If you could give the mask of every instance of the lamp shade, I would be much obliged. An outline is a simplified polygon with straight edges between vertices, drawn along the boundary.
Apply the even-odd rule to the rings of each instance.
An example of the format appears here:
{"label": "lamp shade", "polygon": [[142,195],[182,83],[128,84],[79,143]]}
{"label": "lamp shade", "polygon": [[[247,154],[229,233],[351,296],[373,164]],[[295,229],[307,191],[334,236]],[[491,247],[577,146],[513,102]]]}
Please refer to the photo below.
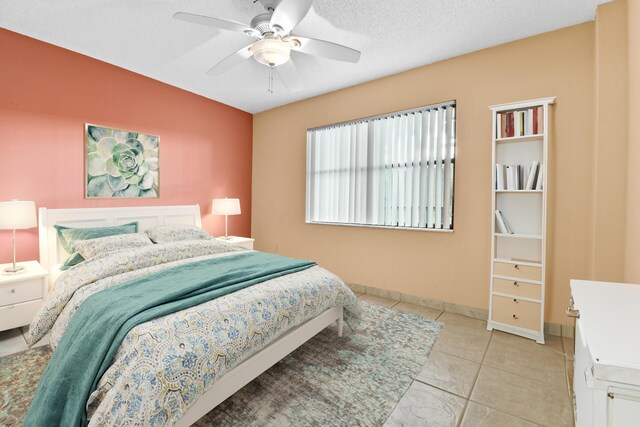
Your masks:
{"label": "lamp shade", "polygon": [[235,198],[227,198],[223,199],[213,199],[212,206],[212,214],[217,215],[236,215],[241,214],[240,204],[239,199]]}
{"label": "lamp shade", "polygon": [[18,229],[25,229],[37,227],[36,210],[35,201],[23,201],[13,200],[11,201],[0,202],[0,229],[9,229],[13,230]]}

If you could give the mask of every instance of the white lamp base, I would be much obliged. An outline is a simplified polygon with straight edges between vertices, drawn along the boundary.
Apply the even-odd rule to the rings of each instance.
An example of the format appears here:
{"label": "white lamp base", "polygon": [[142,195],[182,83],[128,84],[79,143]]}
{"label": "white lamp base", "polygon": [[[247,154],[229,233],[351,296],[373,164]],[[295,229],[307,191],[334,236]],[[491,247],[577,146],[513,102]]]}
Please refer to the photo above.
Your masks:
{"label": "white lamp base", "polygon": [[26,268],[24,266],[16,265],[15,268],[12,266],[7,267],[3,269],[2,273],[7,275],[20,274],[26,272]]}

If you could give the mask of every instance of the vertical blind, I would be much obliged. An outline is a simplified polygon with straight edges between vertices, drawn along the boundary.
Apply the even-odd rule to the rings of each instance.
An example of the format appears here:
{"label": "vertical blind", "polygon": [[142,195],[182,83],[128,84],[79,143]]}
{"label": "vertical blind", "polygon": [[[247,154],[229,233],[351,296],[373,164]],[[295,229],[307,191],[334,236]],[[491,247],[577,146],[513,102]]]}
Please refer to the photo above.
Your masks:
{"label": "vertical blind", "polygon": [[437,229],[453,229],[453,190],[455,158],[455,102],[446,103],[343,124],[307,130],[307,145],[306,221],[311,224],[315,222],[390,227]]}

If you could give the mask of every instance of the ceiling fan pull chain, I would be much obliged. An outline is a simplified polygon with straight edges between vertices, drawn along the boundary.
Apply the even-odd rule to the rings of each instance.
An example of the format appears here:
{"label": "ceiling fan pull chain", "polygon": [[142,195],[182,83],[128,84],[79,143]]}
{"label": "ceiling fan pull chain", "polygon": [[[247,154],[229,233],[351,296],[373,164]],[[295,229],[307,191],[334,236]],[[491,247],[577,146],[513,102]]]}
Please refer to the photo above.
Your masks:
{"label": "ceiling fan pull chain", "polygon": [[268,91],[271,95],[272,94],[274,93],[273,88],[273,78],[274,68],[273,66],[269,66],[268,85]]}

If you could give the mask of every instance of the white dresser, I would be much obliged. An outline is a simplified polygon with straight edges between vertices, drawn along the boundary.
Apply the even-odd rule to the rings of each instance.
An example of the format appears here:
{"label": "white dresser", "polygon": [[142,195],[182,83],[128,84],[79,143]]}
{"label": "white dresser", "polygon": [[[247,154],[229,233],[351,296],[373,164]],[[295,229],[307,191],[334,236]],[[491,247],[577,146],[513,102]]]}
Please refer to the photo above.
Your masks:
{"label": "white dresser", "polygon": [[577,316],[576,321],[574,376],[574,393],[576,409],[576,427],[592,427],[609,426],[624,427],[640,425],[640,285],[571,280],[572,306],[567,310],[567,314]]}
{"label": "white dresser", "polygon": [[[0,273],[0,331],[11,329],[22,326],[29,325],[40,308],[47,293],[47,273],[37,260],[17,263],[27,268],[25,272],[17,274],[4,274]],[[1,270],[9,264],[0,265]]]}

